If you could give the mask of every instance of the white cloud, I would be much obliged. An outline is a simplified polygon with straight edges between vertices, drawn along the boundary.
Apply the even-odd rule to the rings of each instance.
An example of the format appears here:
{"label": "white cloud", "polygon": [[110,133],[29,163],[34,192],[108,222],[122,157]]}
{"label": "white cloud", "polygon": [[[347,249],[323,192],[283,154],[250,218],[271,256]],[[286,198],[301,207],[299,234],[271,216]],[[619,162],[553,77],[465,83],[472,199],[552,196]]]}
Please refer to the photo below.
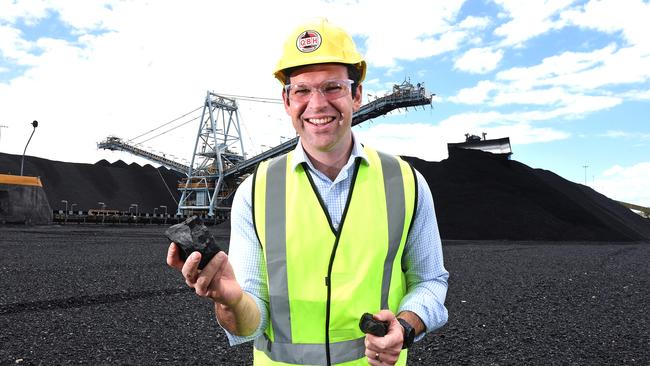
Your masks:
{"label": "white cloud", "polygon": [[650,100],[650,89],[646,90],[631,90],[622,94],[622,96],[628,99],[633,100],[641,101]]}
{"label": "white cloud", "polygon": [[622,103],[622,99],[617,97],[580,95],[575,95],[565,101],[565,106],[554,110],[549,113],[549,118],[563,117],[570,118],[583,118],[586,114],[611,108]]}
{"label": "white cloud", "polygon": [[[438,55],[457,49],[463,41],[467,39],[469,30],[454,27],[458,13],[463,5],[463,1],[446,0],[427,3],[426,10],[422,8],[423,2],[416,0],[404,0],[399,3],[400,9],[411,9],[406,17],[395,17],[395,3],[387,1],[371,1],[367,0],[345,5],[334,9],[342,14],[349,14],[350,20],[345,25],[350,32],[364,38],[364,42],[359,45],[366,49],[365,54],[367,60],[372,66],[387,67],[394,67],[399,60],[411,60]],[[477,26],[481,21],[477,20],[466,23],[474,22]],[[358,18],[357,14],[365,14]],[[336,5],[340,4],[336,3],[327,5]]]}
{"label": "white cloud", "polygon": [[[3,8],[0,18],[4,21],[0,34],[2,56],[18,64],[29,66],[22,76],[0,83],[0,120],[12,127],[3,132],[2,151],[19,155],[31,130],[29,123],[36,118],[40,123],[27,153],[57,160],[91,162],[117,155],[106,151],[96,151],[96,143],[109,135],[130,138],[195,108],[203,102],[206,90],[238,95],[279,97],[280,90],[271,73],[279,56],[284,38],[299,21],[314,15],[324,16],[362,39],[360,44],[370,64],[389,66],[389,72],[398,75],[404,71],[398,60],[411,60],[456,49],[466,39],[468,30],[480,28],[487,19],[467,18],[463,30],[452,27],[463,2],[453,1],[438,1],[425,11],[415,12],[408,17],[395,17],[393,6],[378,6],[377,1],[333,2],[307,0],[283,6],[282,17],[272,16],[267,12],[250,11],[262,2],[232,2],[220,3],[208,1],[172,2],[94,2],[22,1]],[[183,128],[149,142],[152,147],[179,156],[189,156],[196,136],[196,125]],[[35,24],[44,19],[63,22],[73,40],[54,39],[45,34],[39,40],[27,41],[15,25],[18,18]],[[278,119],[287,122],[283,111],[266,112],[258,108],[245,109],[245,123],[260,145],[266,140],[261,131],[278,132]],[[417,9],[421,4],[414,0],[401,3],[406,8]],[[71,145],[73,135],[75,149],[58,147]],[[281,19],[296,19],[295,23],[277,20]],[[360,18],[356,14],[368,15]]]}
{"label": "white cloud", "polygon": [[530,123],[536,120],[528,117],[526,113],[501,113],[493,111],[491,112],[469,112],[454,115],[440,122],[439,126],[458,135],[460,132],[478,134],[478,131],[483,132],[487,132],[493,138],[497,138],[509,136],[513,144],[525,144],[541,142],[547,142],[565,139],[569,137],[568,133],[548,127],[545,128],[535,127]]}
{"label": "white cloud", "polygon": [[400,65],[393,65],[393,66],[388,68],[382,76],[390,76],[402,73],[404,72],[404,67]]}
{"label": "white cloud", "polygon": [[570,84],[560,82],[566,77],[574,77],[581,72],[594,68],[597,65],[601,65],[604,61],[612,56],[616,49],[616,45],[608,45],[606,47],[588,52],[565,52],[561,54],[544,58],[540,64],[527,67],[514,67],[497,73],[496,78],[503,81],[515,82],[525,87],[530,87],[542,85],[550,85],[579,86],[581,84],[575,82]]}
{"label": "white cloud", "polygon": [[611,108],[622,103],[623,99],[619,97],[594,95],[588,95],[576,92],[571,92],[561,87],[530,89],[518,89],[520,85],[499,83],[483,80],[474,87],[461,89],[456,95],[448,98],[450,102],[477,105],[487,105],[495,107],[518,105],[537,106],[541,109],[515,113],[526,121],[545,120],[550,120],[558,118],[580,118],[589,113]]}
{"label": "white cloud", "polygon": [[458,28],[465,29],[472,29],[476,28],[481,29],[487,27],[491,22],[490,17],[484,17],[468,16],[458,24]]}
{"label": "white cloud", "polygon": [[29,42],[23,40],[20,30],[8,25],[0,25],[0,56],[14,61],[19,65],[31,65],[35,63],[36,58],[32,53],[34,50],[34,46]]}
{"label": "white cloud", "polygon": [[566,91],[560,88],[535,89],[533,90],[519,90],[514,87],[502,87],[492,100],[492,104],[497,106],[515,104],[551,106],[568,103],[566,98],[570,96]]}
{"label": "white cloud", "polygon": [[550,128],[541,128],[535,127],[525,122],[512,121],[512,117],[494,112],[484,113],[464,113],[452,116],[435,125],[427,123],[409,123],[399,124],[377,123],[354,129],[361,141],[372,146],[380,147],[383,151],[394,154],[416,156],[425,160],[439,161],[447,157],[447,143],[454,142],[462,142],[466,133],[475,134],[487,133],[488,138],[496,138],[509,137],[512,145],[548,142],[568,138],[567,133]]}
{"label": "white cloud", "polygon": [[456,95],[449,98],[448,97],[449,101],[456,103],[471,104],[483,104],[487,102],[490,98],[490,93],[499,89],[500,85],[488,80],[481,80],[476,86],[469,88],[464,88],[459,91]]}
{"label": "white cloud", "polygon": [[[639,1],[618,2],[614,1],[591,1],[583,5],[575,5],[569,0],[523,2],[508,0],[496,0],[504,11],[499,17],[510,20],[495,28],[494,34],[504,37],[501,45],[518,46],[524,45],[527,40],[552,30],[572,25],[608,33],[623,32],[628,44],[611,43],[603,48],[583,52],[567,51],[560,54],[546,57],[539,64],[523,67],[514,67],[497,73],[496,81],[482,80],[472,87],[462,89],[448,100],[453,102],[468,104],[487,104],[491,106],[534,105],[547,108],[537,111],[533,110],[520,114],[532,121],[556,118],[574,118],[618,105],[627,100],[645,100],[650,99],[646,90],[613,93],[606,88],[624,85],[642,85],[650,79],[650,49],[647,35],[639,29],[647,29],[647,20],[650,16],[650,4]],[[475,72],[487,72],[493,69],[472,62],[486,63],[489,57],[476,57],[480,50],[490,50],[486,47],[470,50],[456,62],[455,68]],[[500,62],[500,57],[495,57],[496,62]]]}
{"label": "white cloud", "polygon": [[[528,39],[525,28],[535,29],[536,25],[546,22],[548,17],[559,13],[561,19],[547,24],[551,28],[556,29],[572,25],[608,33],[621,32],[627,41],[627,45],[613,43],[600,49],[583,52],[568,51],[555,56],[546,57],[540,64],[529,67],[517,67],[497,73],[497,79],[515,82],[529,88],[536,86],[560,86],[580,90],[589,90],[616,85],[642,83],[650,79],[650,42],[647,36],[647,21],[650,17],[650,4],[632,0],[623,2],[615,1],[591,1],[584,5],[568,9],[568,2],[559,1],[552,4],[536,2],[529,8],[530,2],[500,2],[513,17],[512,21],[503,25],[494,32],[498,34],[508,28],[508,40],[507,44],[520,43]],[[529,15],[514,16],[522,12]],[[536,9],[542,5],[545,9]],[[522,28],[524,33],[519,33]]]}
{"label": "white cloud", "polygon": [[615,130],[611,130],[602,135],[606,137],[615,138],[628,137],[629,135],[629,133],[623,131]]}
{"label": "white cloud", "polygon": [[570,74],[569,73],[544,80],[543,83],[551,85],[564,85],[582,90],[591,90],[605,87],[628,84],[636,84],[645,82],[650,80],[650,52],[638,47],[629,47],[620,49],[592,68]]}
{"label": "white cloud", "polygon": [[630,45],[643,45],[647,48],[650,44],[648,40],[648,27],[647,22],[650,17],[650,4],[640,0],[628,0],[624,1],[614,0],[604,0],[592,1],[562,14],[560,17],[570,24],[603,32],[610,33],[621,32]]}
{"label": "white cloud", "polygon": [[623,138],[631,140],[650,141],[650,133],[638,132],[623,131],[617,130],[609,130],[600,136],[611,138]]}
{"label": "white cloud", "polygon": [[605,171],[594,183],[595,189],[610,198],[647,207],[650,207],[650,191],[647,186],[650,179],[650,162],[642,162],[629,166],[625,166],[615,165]]}
{"label": "white cloud", "polygon": [[62,21],[68,24],[80,33],[87,30],[92,30],[106,28],[110,27],[110,23],[118,20],[112,17],[119,12],[118,8],[122,5],[119,1],[113,0],[108,1],[79,1],[77,2],[63,1],[52,2],[53,10],[59,14]]}
{"label": "white cloud", "polygon": [[463,40],[467,38],[468,34],[463,31],[448,31],[436,36],[406,38],[387,34],[381,35],[377,34],[372,36],[367,39],[365,44],[367,48],[366,57],[369,63],[375,66],[384,67],[393,67],[398,60],[413,60],[437,55],[457,49]]}
{"label": "white cloud", "polygon": [[[620,104],[627,98],[642,98],[646,94],[640,93],[632,95],[617,93],[615,97],[605,89],[598,89],[602,86],[641,82],[650,77],[650,59],[640,55],[636,57],[628,54],[639,49],[623,49],[617,50],[614,44],[588,52],[565,52],[559,55],[544,58],[541,63],[527,67],[514,67],[497,73],[496,78],[498,82],[483,80],[473,87],[461,89],[455,96],[448,99],[452,102],[470,104],[487,104],[491,106],[534,105],[548,108],[544,110],[527,112],[529,120],[581,117],[589,113],[610,108]],[[641,67],[634,66],[639,64],[643,65],[647,60],[648,64]],[[625,59],[632,66],[626,68]]]}
{"label": "white cloud", "polygon": [[41,18],[45,17],[47,13],[47,8],[50,6],[46,0],[33,0],[29,1],[2,1],[2,12],[0,12],[0,20],[3,20],[14,23],[16,19],[21,18],[28,24],[32,24]]}
{"label": "white cloud", "polygon": [[572,0],[536,0],[532,1],[504,0],[495,0],[495,2],[502,7],[505,12],[502,16],[510,18],[510,21],[501,25],[494,30],[495,35],[503,37],[502,45],[517,46],[521,46],[525,42],[530,39],[555,29],[559,29],[563,27],[565,22],[557,17],[559,13],[568,8],[574,1]]}
{"label": "white cloud", "polygon": [[[184,3],[182,9],[156,2],[148,5],[138,2],[117,4],[105,19],[116,30],[98,35],[86,35],[80,43],[44,38],[29,43],[29,47],[38,47],[42,53],[30,56],[32,67],[22,76],[0,85],[0,98],[3,102],[0,120],[12,127],[3,134],[3,151],[20,155],[31,129],[29,123],[36,118],[40,123],[27,153],[57,160],[95,162],[102,156],[114,156],[109,152],[96,152],[95,143],[110,135],[129,138],[201,105],[207,89],[241,95],[279,97],[279,86],[271,75],[282,39],[288,32],[283,28],[284,22],[278,22],[263,14],[246,11],[247,4],[229,5],[211,3]],[[175,131],[170,142],[157,148],[179,156],[190,156],[196,134],[197,121],[184,137],[181,130]],[[267,115],[248,115],[249,130],[257,131],[256,124],[266,126]],[[242,27],[237,17],[224,16],[233,13],[248,14],[248,19],[255,27]],[[249,60],[255,60],[257,67],[242,69],[242,65],[251,65]],[[265,33],[259,43],[261,29],[275,29]],[[166,140],[162,138],[150,143],[154,145]],[[95,24],[79,22],[80,27]],[[237,29],[237,36],[233,38],[232,29]],[[170,18],[178,21],[171,27]],[[178,13],[193,14],[185,18]],[[217,19],[214,14],[224,14]],[[235,49],[237,57],[231,57]],[[66,15],[61,18],[76,18]],[[249,44],[255,47],[241,47]]]}
{"label": "white cloud", "polygon": [[474,48],[467,51],[459,58],[456,61],[454,67],[459,70],[474,73],[483,74],[494,70],[498,65],[503,57],[503,50],[494,50],[488,47],[484,48]]}

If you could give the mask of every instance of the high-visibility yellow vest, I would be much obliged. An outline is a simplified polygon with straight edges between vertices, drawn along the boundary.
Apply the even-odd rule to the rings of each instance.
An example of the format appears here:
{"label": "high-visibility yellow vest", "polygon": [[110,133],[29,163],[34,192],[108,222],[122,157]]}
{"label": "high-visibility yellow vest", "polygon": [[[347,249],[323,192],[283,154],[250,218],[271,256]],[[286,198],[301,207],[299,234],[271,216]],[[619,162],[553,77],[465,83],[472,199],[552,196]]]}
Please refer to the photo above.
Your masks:
{"label": "high-visibility yellow vest", "polygon": [[[326,209],[304,164],[292,169],[293,152],[260,164],[255,174],[253,186],[253,217],[255,230],[263,248],[269,294],[270,322],[263,335],[254,341],[254,365],[324,365],[328,364],[357,365],[367,364],[365,357],[364,335],[359,328],[359,320],[364,312],[375,313],[382,309],[390,309],[395,314],[407,289],[401,265],[402,253],[414,214],[417,192],[414,172],[410,165],[398,158],[365,147],[369,162],[357,159],[349,193],[338,230],[332,224]],[[404,349],[397,364],[405,365],[407,356]]]}

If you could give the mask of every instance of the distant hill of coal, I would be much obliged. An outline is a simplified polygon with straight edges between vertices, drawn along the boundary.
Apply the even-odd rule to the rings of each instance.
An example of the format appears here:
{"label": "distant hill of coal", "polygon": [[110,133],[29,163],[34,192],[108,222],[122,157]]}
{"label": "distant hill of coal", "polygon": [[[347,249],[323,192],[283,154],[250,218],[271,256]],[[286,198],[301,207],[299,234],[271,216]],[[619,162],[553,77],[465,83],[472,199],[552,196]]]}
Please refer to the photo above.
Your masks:
{"label": "distant hill of coal", "polygon": [[[413,157],[406,157],[425,177],[433,193],[441,236],[445,239],[492,240],[612,241],[631,241],[650,240],[650,220],[644,219],[610,199],[585,186],[568,181],[549,171],[531,168],[521,163],[497,155],[475,150],[453,149],[449,158],[439,162],[429,162]],[[149,165],[126,164],[122,160],[112,164],[104,160],[91,164],[68,163],[27,156],[25,160],[24,175],[40,176],[51,207],[55,209],[64,209],[63,199],[70,204],[76,203],[75,210],[86,210],[99,207],[98,202],[104,202],[107,209],[128,211],[131,204],[138,204],[139,211],[153,213],[153,208],[166,205],[170,214],[175,213],[179,196],[176,186],[182,175],[162,167],[157,169]],[[20,156],[0,153],[0,173],[20,174]]]}
{"label": "distant hill of coal", "polygon": [[449,158],[439,162],[429,162],[413,157],[405,157],[426,179],[432,191],[442,239],[485,240],[489,239],[575,241],[638,241],[650,239],[650,220],[643,218],[612,200],[586,186],[571,182],[547,170],[535,169],[513,160],[509,160],[502,156],[476,150],[462,149],[451,149]]}
{"label": "distant hill of coal", "polygon": [[[167,206],[169,213],[174,215],[179,197],[176,185],[182,175],[163,167],[157,169],[150,165],[141,166],[135,163],[129,165],[120,160],[114,163],[102,160],[94,164],[73,163],[54,161],[26,155],[24,163],[24,175],[40,177],[50,205],[54,210],[66,208],[62,200],[68,201],[68,209],[75,203],[74,210],[86,211],[93,208],[101,208],[100,202],[105,203],[105,208],[127,212],[132,204],[137,204],[139,212],[153,213],[153,208],[158,208],[158,213],[162,213],[161,205]],[[0,153],[0,174],[20,174],[21,156]]]}

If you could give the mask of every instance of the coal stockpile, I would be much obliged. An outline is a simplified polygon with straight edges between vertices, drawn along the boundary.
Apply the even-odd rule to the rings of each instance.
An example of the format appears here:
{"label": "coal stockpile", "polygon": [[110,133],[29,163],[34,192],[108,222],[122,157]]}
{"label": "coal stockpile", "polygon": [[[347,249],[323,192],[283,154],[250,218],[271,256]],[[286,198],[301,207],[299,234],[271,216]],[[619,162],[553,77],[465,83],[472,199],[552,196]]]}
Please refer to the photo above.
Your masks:
{"label": "coal stockpile", "polygon": [[[443,239],[464,240],[541,240],[564,241],[615,241],[622,242],[650,240],[650,220],[641,217],[588,187],[568,181],[549,171],[532,168],[513,160],[477,150],[452,149],[449,158],[439,162],[428,162],[414,157],[406,157],[426,178],[434,198],[441,235]],[[99,207],[98,202],[104,202],[107,209],[128,211],[132,203],[138,204],[139,212],[153,213],[154,208],[165,205],[170,213],[174,212],[180,195],[176,187],[181,174],[161,167],[157,169],[149,165],[141,166],[120,161],[111,164],[104,160],[93,164],[67,163],[32,157],[25,157],[25,175],[40,176],[51,207],[56,210],[64,208],[61,199],[76,204],[75,210],[86,210]],[[20,171],[20,156],[0,154],[0,173],[15,173]]]}
{"label": "coal stockpile", "polygon": [[[121,160],[114,163],[102,160],[94,164],[71,163],[55,161],[36,157],[26,156],[24,164],[24,175],[40,177],[51,208],[55,210],[63,210],[66,206],[60,201],[67,200],[70,207],[75,202],[75,211],[87,211],[94,208],[102,208],[98,202],[103,202],[106,209],[121,211],[129,211],[129,207],[133,204],[137,204],[140,212],[153,213],[153,209],[163,205],[168,207],[169,213],[173,213],[177,206],[177,202],[180,196],[177,188],[177,182],[183,175],[162,167],[156,169],[150,165],[141,166],[135,163],[128,165]],[[21,156],[0,153],[0,173],[7,174],[20,174]]]}
{"label": "coal stockpile", "polygon": [[[164,264],[168,241],[164,236],[165,227],[155,225],[139,226],[58,225],[32,226],[0,226],[0,358],[1,365],[55,365],[78,364],[123,365],[252,365],[251,343],[230,348],[223,332],[216,323],[211,302],[200,298],[187,288],[180,274]],[[450,315],[447,325],[416,343],[409,354],[409,365],[650,365],[650,326],[646,308],[650,292],[650,245],[637,243],[535,242],[472,241],[444,241],[443,248],[446,268],[451,272],[446,303]],[[228,227],[211,226],[220,245],[228,242]]]}
{"label": "coal stockpile", "polygon": [[650,239],[650,220],[641,217],[623,206],[588,187],[568,181],[547,170],[535,169],[501,155],[496,155],[482,151],[465,149],[451,149],[449,158],[440,162],[428,162],[414,157],[404,157],[423,174],[431,189],[435,203],[440,232],[443,239],[497,240],[608,241],[641,241]]}

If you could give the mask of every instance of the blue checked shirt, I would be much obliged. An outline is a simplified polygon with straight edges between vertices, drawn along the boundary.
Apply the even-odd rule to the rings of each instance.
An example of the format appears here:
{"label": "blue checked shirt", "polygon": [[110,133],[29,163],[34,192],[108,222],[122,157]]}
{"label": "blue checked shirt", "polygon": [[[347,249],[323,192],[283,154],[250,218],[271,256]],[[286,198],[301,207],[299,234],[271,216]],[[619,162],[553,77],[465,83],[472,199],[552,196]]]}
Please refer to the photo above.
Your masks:
{"label": "blue checked shirt", "polygon": [[[407,294],[402,300],[398,312],[411,311],[417,314],[425,324],[428,333],[445,325],[448,317],[447,310],[444,305],[447,288],[448,273],[444,267],[442,249],[432,197],[428,184],[420,173],[416,171],[418,186],[418,196],[416,213],[410,234],[406,243],[402,260],[402,267],[406,269]],[[252,218],[252,177],[248,177],[239,187],[234,198],[231,213],[231,231],[229,257],[237,279],[243,290],[251,295],[260,309],[261,319],[259,326],[252,335],[245,337],[235,336],[226,331],[230,344],[235,345],[252,340],[263,333],[269,322],[268,304],[269,300],[266,278],[266,268],[260,243],[256,236]],[[350,187],[356,156],[369,161],[361,145],[353,136],[354,142],[353,149],[349,160],[333,181],[315,168],[306,155],[300,142],[296,146],[293,160],[294,168],[303,162],[306,162],[315,184],[327,208],[334,227],[338,229]],[[423,333],[418,338],[423,338]]]}

